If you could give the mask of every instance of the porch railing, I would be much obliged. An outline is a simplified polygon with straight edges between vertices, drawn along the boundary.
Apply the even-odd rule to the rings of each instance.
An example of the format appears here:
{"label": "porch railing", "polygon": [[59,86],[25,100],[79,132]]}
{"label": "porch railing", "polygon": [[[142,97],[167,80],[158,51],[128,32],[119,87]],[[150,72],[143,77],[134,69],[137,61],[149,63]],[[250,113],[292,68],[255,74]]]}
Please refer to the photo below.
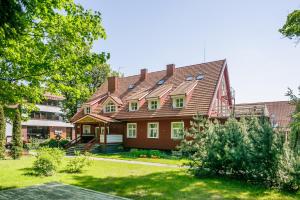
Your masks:
{"label": "porch railing", "polygon": [[84,152],[87,152],[88,151],[96,144],[97,140],[98,139],[94,138],[88,142],[85,146],[84,148]]}
{"label": "porch railing", "polygon": [[81,139],[81,136],[78,136],[78,137],[74,139],[65,145],[64,148],[67,149],[71,147],[72,146],[73,146],[81,141],[82,137]]}

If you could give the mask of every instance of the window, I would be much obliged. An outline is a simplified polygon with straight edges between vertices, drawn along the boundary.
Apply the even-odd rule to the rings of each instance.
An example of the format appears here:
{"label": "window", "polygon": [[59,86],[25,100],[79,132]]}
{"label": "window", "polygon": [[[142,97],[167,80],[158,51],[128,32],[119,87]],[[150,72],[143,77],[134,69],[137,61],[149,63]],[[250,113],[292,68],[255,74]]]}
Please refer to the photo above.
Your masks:
{"label": "window", "polygon": [[184,98],[182,97],[178,97],[180,98],[173,98],[173,107],[176,108],[183,108],[184,106]]}
{"label": "window", "polygon": [[129,111],[134,111],[138,110],[138,103],[136,102],[130,102],[129,107]]}
{"label": "window", "polygon": [[161,80],[157,82],[157,85],[161,85],[165,82],[162,78]]}
{"label": "window", "polygon": [[190,75],[186,77],[186,81],[192,81],[193,80],[193,76]]}
{"label": "window", "polygon": [[156,110],[158,107],[158,100],[150,100],[148,105],[148,109],[151,110]]}
{"label": "window", "polygon": [[105,112],[107,113],[114,112],[116,111],[116,107],[114,103],[110,101],[110,102],[106,104],[105,108]]}
{"label": "window", "polygon": [[137,132],[137,124],[135,123],[127,123],[127,138],[136,138]]}
{"label": "window", "polygon": [[148,138],[158,138],[159,136],[159,123],[148,123]]}
{"label": "window", "polygon": [[84,114],[90,114],[90,107],[85,107],[84,110]]}
{"label": "window", "polygon": [[130,84],[128,87],[128,89],[133,89],[134,88],[134,84]]}
{"label": "window", "polygon": [[90,135],[91,133],[91,126],[89,125],[83,125],[83,135]]}
{"label": "window", "polygon": [[172,122],[171,125],[171,138],[174,139],[182,139],[182,136],[184,135],[182,135],[184,131],[184,122]]}
{"label": "window", "polygon": [[204,75],[202,74],[198,74],[196,78],[196,80],[200,80],[204,79]]}

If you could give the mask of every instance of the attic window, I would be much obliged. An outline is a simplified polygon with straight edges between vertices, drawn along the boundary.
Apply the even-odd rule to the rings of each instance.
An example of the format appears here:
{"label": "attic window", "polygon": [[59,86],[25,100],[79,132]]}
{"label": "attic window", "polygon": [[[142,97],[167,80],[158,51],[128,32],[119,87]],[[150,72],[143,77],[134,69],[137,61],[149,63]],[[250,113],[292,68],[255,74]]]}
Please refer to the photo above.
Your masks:
{"label": "attic window", "polygon": [[186,81],[192,81],[193,80],[193,76],[190,75],[186,77]]}
{"label": "attic window", "polygon": [[196,80],[200,80],[204,79],[204,74],[199,74],[198,76],[197,74]]}
{"label": "attic window", "polygon": [[166,81],[162,79],[158,81],[157,84],[157,85],[161,85]]}
{"label": "attic window", "polygon": [[85,107],[84,110],[84,114],[90,114],[90,107]]}
{"label": "attic window", "polygon": [[128,87],[128,89],[133,89],[134,88],[134,84],[130,84]]}

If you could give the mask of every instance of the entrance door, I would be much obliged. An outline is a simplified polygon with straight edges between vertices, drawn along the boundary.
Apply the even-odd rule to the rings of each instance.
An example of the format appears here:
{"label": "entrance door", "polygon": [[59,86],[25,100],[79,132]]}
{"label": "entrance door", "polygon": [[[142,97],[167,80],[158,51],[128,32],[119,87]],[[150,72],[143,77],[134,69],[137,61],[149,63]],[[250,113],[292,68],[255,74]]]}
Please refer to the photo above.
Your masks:
{"label": "entrance door", "polygon": [[100,143],[104,143],[105,141],[104,142],[104,137],[105,127],[100,127]]}
{"label": "entrance door", "polygon": [[100,131],[99,127],[95,127],[95,134],[96,140],[98,140],[99,142],[100,138]]}

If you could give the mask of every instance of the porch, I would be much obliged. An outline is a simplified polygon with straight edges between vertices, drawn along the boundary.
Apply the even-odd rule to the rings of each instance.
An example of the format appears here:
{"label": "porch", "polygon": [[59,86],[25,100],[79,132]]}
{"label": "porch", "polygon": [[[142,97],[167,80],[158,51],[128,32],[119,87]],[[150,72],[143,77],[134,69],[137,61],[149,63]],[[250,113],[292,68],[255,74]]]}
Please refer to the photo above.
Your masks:
{"label": "porch", "polygon": [[119,144],[123,143],[123,131],[122,127],[121,129],[116,128],[116,125],[120,123],[120,122],[111,118],[98,115],[90,114],[88,114],[81,118],[75,122],[74,121],[75,127],[75,135],[77,142],[75,143],[83,143],[88,145],[88,144],[92,145],[93,144]]}

